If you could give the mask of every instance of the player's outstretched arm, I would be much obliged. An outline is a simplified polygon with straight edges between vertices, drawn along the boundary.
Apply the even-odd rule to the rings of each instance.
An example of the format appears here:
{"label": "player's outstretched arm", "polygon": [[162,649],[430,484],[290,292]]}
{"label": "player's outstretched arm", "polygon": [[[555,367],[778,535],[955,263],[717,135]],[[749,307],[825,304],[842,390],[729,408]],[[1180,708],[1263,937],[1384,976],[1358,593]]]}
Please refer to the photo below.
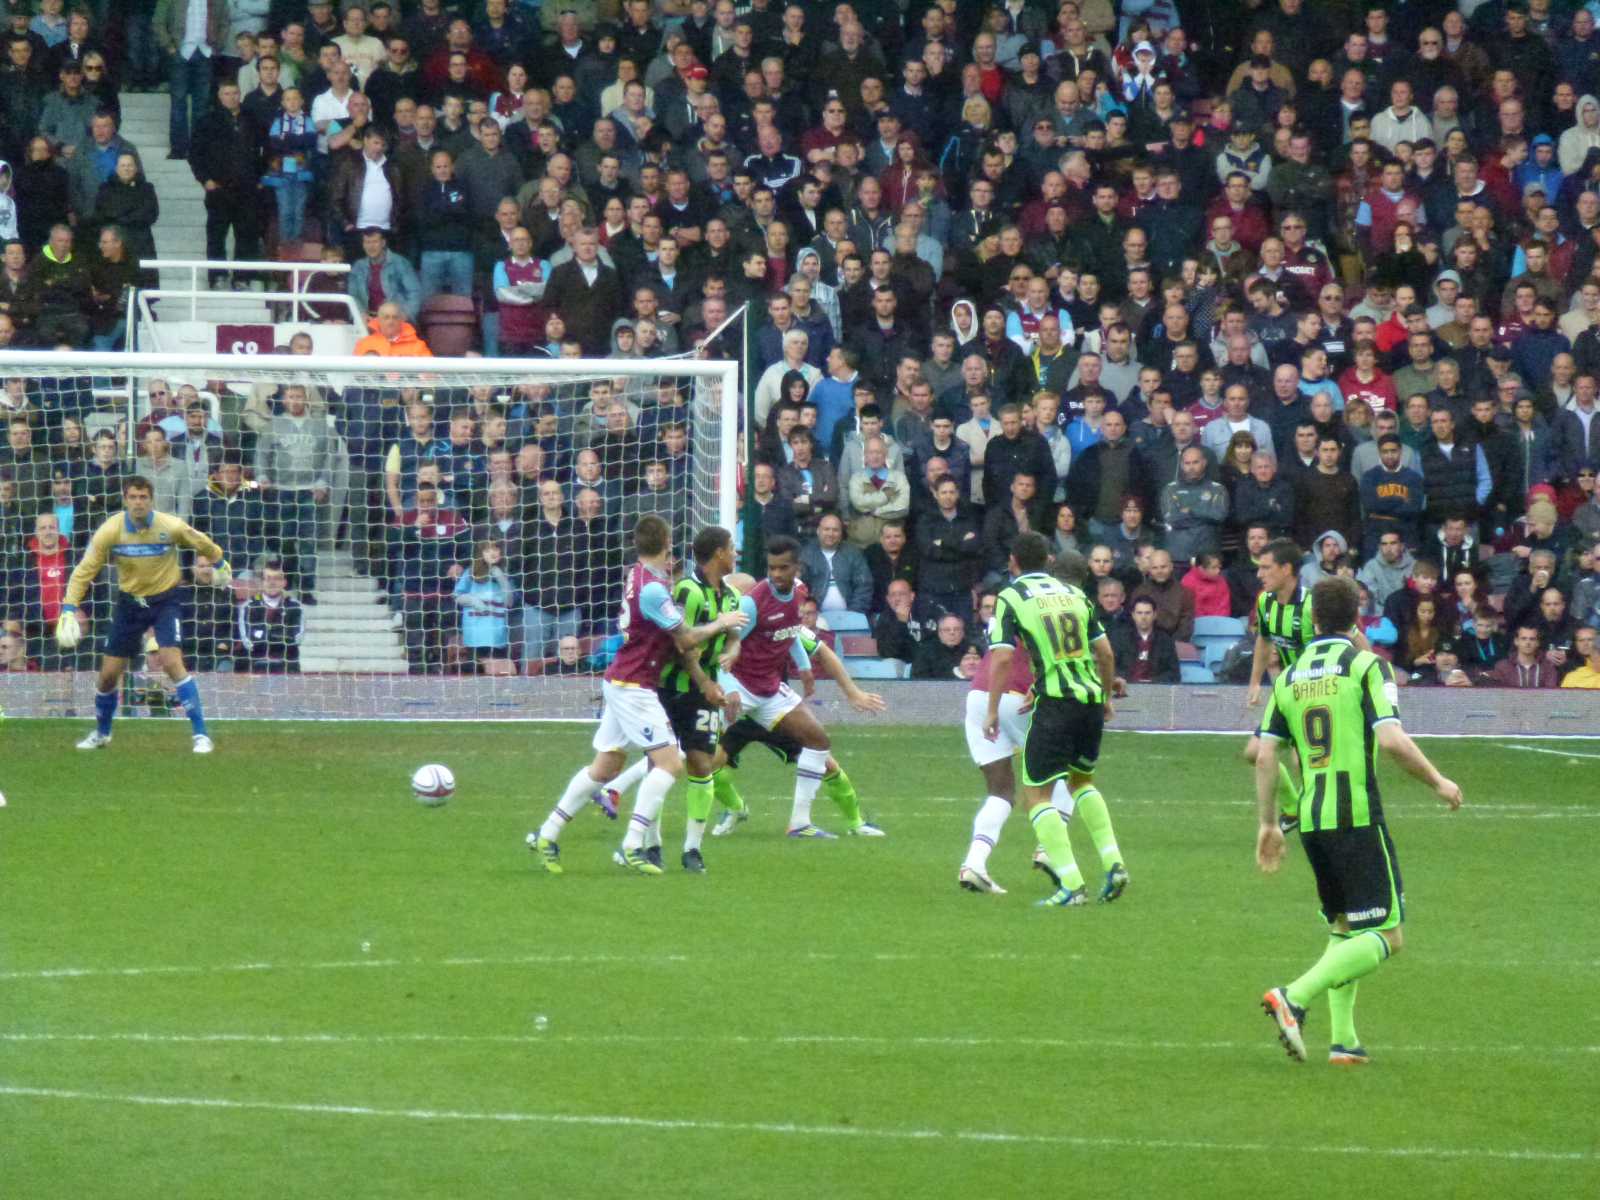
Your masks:
{"label": "player's outstretched arm", "polygon": [[1260,749],[1255,762],[1255,785],[1258,814],[1258,831],[1256,847],[1256,858],[1258,866],[1263,872],[1272,873],[1278,870],[1284,854],[1284,838],[1278,822],[1279,809],[1276,793],[1279,771],[1279,754],[1281,743],[1274,735],[1262,735]]}
{"label": "player's outstretched arm", "polygon": [[880,694],[864,692],[849,674],[841,659],[824,643],[819,641],[813,656],[827,676],[833,679],[843,692],[847,701],[854,707],[863,712],[882,712],[888,706]]}
{"label": "player's outstretched arm", "polygon": [[1396,719],[1377,724],[1376,733],[1380,747],[1407,773],[1430,787],[1444,804],[1453,812],[1461,807],[1463,796],[1460,786],[1440,773]]}
{"label": "player's outstretched arm", "polygon": [[680,624],[672,630],[675,647],[682,654],[726,632],[736,631],[744,627],[748,620],[744,613],[737,611],[723,614],[711,622],[691,627]]}

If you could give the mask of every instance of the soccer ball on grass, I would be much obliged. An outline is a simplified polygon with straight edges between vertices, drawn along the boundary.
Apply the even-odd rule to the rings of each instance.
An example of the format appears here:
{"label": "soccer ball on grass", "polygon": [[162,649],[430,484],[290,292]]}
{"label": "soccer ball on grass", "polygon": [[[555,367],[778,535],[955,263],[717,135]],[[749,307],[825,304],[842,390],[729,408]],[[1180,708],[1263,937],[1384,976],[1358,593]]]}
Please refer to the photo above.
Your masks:
{"label": "soccer ball on grass", "polygon": [[417,768],[412,777],[412,787],[414,795],[418,802],[426,806],[434,807],[443,805],[453,793],[455,786],[454,776],[450,769],[440,764],[428,764]]}

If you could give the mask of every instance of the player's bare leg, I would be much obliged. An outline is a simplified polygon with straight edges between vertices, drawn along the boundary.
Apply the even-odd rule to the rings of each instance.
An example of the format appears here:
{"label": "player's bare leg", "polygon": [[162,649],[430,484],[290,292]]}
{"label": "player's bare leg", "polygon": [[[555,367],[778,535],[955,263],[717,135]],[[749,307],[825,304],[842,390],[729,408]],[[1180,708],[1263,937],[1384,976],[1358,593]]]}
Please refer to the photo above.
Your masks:
{"label": "player's bare leg", "polygon": [[797,761],[794,800],[787,832],[788,836],[797,838],[826,839],[836,837],[812,824],[811,811],[812,803],[826,773],[830,759],[831,742],[825,729],[812,713],[802,707],[787,712],[777,727],[799,742],[802,748]]}

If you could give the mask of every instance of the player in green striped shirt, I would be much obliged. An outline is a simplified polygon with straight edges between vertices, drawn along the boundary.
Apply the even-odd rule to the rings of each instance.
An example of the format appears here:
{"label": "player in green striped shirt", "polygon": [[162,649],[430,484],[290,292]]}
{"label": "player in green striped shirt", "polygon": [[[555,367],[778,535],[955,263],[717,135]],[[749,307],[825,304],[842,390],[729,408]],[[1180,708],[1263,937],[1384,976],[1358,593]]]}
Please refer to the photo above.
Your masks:
{"label": "player in green striped shirt", "polygon": [[1298,795],[1300,840],[1316,879],[1320,905],[1329,927],[1329,941],[1319,961],[1289,985],[1271,988],[1261,1000],[1291,1058],[1305,1061],[1304,1026],[1308,1007],[1323,993],[1328,995],[1331,1029],[1330,1063],[1359,1064],[1369,1061],[1353,1027],[1357,981],[1401,949],[1404,894],[1397,857],[1383,817],[1377,770],[1378,749],[1384,750],[1408,773],[1428,784],[1452,811],[1461,806],[1461,788],[1438,771],[1400,726],[1395,679],[1387,662],[1355,643],[1351,635],[1359,614],[1359,593],[1353,580],[1336,578],[1319,582],[1311,591],[1316,637],[1276,680],[1259,733],[1261,751],[1254,763],[1259,820],[1256,861],[1264,872],[1275,872],[1281,864],[1285,846],[1275,797],[1279,749],[1289,742],[1299,755],[1304,779]]}
{"label": "player in green striped shirt", "polygon": [[1051,802],[1052,785],[1064,776],[1077,809],[1093,837],[1107,876],[1100,900],[1113,901],[1121,895],[1129,880],[1104,801],[1093,780],[1105,719],[1115,712],[1108,684],[1115,677],[1111,645],[1080,585],[1088,573],[1080,555],[1058,564],[1059,571],[1076,577],[1069,583],[1045,572],[1050,562],[1050,544],[1043,535],[1029,531],[1016,537],[1009,560],[1012,581],[1000,591],[990,627],[991,671],[984,736],[998,736],[1001,701],[1005,693],[1014,646],[1020,643],[1032,659],[1034,704],[1022,755],[1022,801],[1059,887],[1042,905],[1075,906],[1087,903],[1087,890],[1072,851],[1065,817]]}
{"label": "player in green striped shirt", "polygon": [[[700,849],[715,795],[716,753],[724,725],[725,693],[717,683],[718,659],[728,641],[724,633],[684,652],[665,664],[657,691],[686,759],[688,792],[686,802],[687,817],[682,861],[683,869],[700,874],[706,869]],[[735,565],[734,543],[729,531],[716,525],[700,530],[693,542],[695,569],[684,574],[674,586],[673,597],[691,627],[739,609],[740,592],[727,585],[726,578]]]}
{"label": "player in green striped shirt", "polygon": [[[1298,581],[1302,553],[1296,542],[1280,537],[1265,546],[1257,574],[1263,588],[1256,601],[1257,630],[1246,704],[1253,708],[1261,699],[1261,687],[1271,646],[1276,649],[1281,673],[1289,670],[1315,635],[1310,593]],[[1277,790],[1283,832],[1293,831],[1297,817],[1299,788],[1289,767],[1280,763]],[[1254,765],[1261,742],[1253,735],[1245,747],[1244,758]],[[1354,640],[1360,649],[1371,650],[1360,631],[1354,631]]]}

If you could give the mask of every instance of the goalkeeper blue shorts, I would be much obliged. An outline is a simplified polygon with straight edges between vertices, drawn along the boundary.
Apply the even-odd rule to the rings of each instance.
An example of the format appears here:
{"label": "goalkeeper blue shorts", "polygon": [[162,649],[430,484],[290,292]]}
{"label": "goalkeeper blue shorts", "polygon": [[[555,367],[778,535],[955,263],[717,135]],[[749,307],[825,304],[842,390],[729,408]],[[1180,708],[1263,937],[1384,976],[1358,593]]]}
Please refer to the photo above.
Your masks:
{"label": "goalkeeper blue shorts", "polygon": [[178,587],[151,597],[138,597],[119,591],[115,604],[111,628],[105,640],[104,653],[111,657],[133,659],[142,655],[146,633],[153,631],[158,647],[180,647],[182,618],[185,601],[184,588]]}

